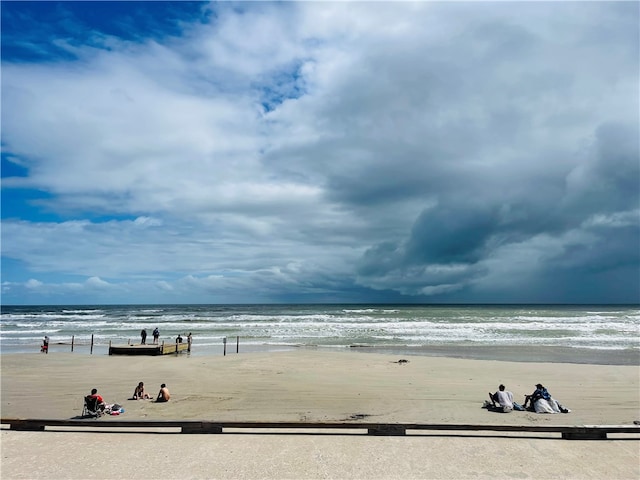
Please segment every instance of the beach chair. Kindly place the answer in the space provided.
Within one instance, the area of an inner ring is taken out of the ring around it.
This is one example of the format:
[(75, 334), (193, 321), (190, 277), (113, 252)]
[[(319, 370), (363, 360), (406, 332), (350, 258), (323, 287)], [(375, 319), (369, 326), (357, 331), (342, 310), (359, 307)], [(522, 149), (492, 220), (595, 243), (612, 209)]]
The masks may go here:
[(90, 395), (84, 396), (84, 404), (82, 414), (83, 417), (92, 417), (96, 418), (100, 417), (103, 413), (99, 406), (97, 398)]

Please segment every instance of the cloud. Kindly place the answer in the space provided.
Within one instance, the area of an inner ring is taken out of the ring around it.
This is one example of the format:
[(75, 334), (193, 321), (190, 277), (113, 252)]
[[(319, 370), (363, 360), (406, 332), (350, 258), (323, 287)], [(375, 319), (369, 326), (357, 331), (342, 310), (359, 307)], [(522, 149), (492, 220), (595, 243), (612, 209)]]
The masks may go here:
[(42, 282), (39, 281), (35, 279), (30, 279), (30, 280), (26, 282), (25, 287), (28, 289), (30, 289), (34, 290), (39, 288), (43, 285)]
[[(556, 301), (560, 283), (576, 285), (565, 298), (588, 302), (614, 278), (631, 286), (610, 298), (635, 302), (638, 267), (639, 150), (638, 145), (638, 13), (633, 4), (454, 4), (293, 3), (212, 4), (197, 21), (180, 23), (182, 31), (132, 38), (96, 30), (81, 41), (58, 38), (57, 47), (69, 55), (53, 62), (3, 61), (3, 159), (28, 168), (27, 176), (3, 178), (3, 192), (33, 189), (47, 194), (28, 206), (50, 216), (45, 220), (3, 210), (2, 256), (22, 262), (33, 279), (58, 275), (59, 292), (72, 285), (110, 289), (112, 295), (135, 302), (146, 292), (165, 292), (172, 301), (304, 300), (417, 301)], [(23, 284), (11, 281), (2, 289), (7, 293)], [(55, 288), (47, 280), (38, 288)]]
[(640, 191), (639, 187), (640, 171), (640, 154), (639, 137), (637, 125), (625, 124), (606, 123), (599, 126), (595, 132), (593, 144), (586, 156), (585, 161), (576, 166), (567, 176), (567, 194), (564, 200), (568, 208), (575, 210), (584, 210), (587, 214), (593, 212), (614, 212), (640, 203)]
[(98, 290), (111, 288), (113, 286), (112, 285), (98, 277), (89, 277), (91, 278), (87, 279), (85, 283), (87, 287)]

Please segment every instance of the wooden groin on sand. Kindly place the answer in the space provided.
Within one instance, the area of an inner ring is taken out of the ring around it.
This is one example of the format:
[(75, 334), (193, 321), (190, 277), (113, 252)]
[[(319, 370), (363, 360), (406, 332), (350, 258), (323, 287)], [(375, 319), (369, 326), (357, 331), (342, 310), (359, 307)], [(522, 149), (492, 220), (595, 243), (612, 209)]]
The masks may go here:
[(163, 342), (160, 344), (138, 344), (116, 345), (109, 344), (108, 355), (147, 355), (151, 356), (173, 354), (191, 351), (191, 343), (167, 343)]
[(499, 425), (388, 423), (344, 422), (244, 422), (240, 421), (224, 422), (189, 420), (115, 420), (109, 419), (29, 419), (1, 418), (0, 423), (9, 426), (9, 430), (30, 431), (44, 431), (46, 427), (113, 428), (178, 428), (180, 433), (201, 434), (221, 434), (226, 429), (232, 429), (234, 434), (238, 430), (248, 430), (269, 429), (270, 434), (275, 430), (291, 431), (312, 430), (317, 434), (317, 430), (365, 430), (368, 435), (405, 436), (408, 430), (427, 431), (455, 431), (459, 432), (480, 431), (525, 433), (561, 433), (562, 439), (575, 440), (606, 440), (609, 433), (640, 435), (640, 425)]
[[(185, 352), (191, 352), (192, 341), (188, 338), (186, 342), (163, 342), (160, 344), (145, 344), (131, 343), (130, 338), (127, 344), (122, 344), (114, 345), (110, 340), (108, 344), (108, 355), (146, 355), (151, 356), (173, 354)], [(50, 343), (48, 347), (52, 345), (70, 345), (70, 349), (73, 354), (74, 348), (80, 345), (87, 345), (87, 343), (81, 343), (76, 341), (75, 336), (72, 336), (69, 342), (62, 340)], [(240, 349), (240, 336), (235, 336), (235, 353), (239, 353)], [(227, 352), (228, 338), (222, 338), (223, 353), (226, 357)], [(91, 355), (94, 351), (94, 336), (92, 333), (89, 345)], [(49, 353), (49, 347), (45, 350), (41, 347), (41, 352), (45, 353)], [(102, 347), (106, 344), (100, 344)]]

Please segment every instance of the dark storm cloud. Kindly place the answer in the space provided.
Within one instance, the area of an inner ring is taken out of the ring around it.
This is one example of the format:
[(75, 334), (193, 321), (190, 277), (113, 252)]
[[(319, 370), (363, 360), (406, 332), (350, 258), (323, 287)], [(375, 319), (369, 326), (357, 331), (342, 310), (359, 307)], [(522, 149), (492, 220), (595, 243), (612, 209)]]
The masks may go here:
[(570, 173), (567, 179), (566, 209), (572, 212), (580, 212), (584, 215), (599, 213), (613, 212), (638, 207), (640, 202), (640, 154), (638, 125), (611, 123), (599, 126), (595, 134), (595, 143), (583, 162)]
[[(468, 270), (455, 284), (461, 289), (470, 287), (483, 273), (478, 267), (508, 245), (524, 244), (535, 237), (556, 237), (561, 244), (536, 258), (537, 282), (557, 288), (542, 288), (543, 301), (558, 301), (558, 287), (565, 283), (594, 284), (591, 288), (582, 290), (583, 297), (573, 292), (575, 301), (599, 294), (598, 289), (611, 290), (605, 283), (613, 277), (624, 283), (618, 291), (618, 298), (636, 299), (639, 284), (640, 248), (639, 188), (640, 174), (638, 133), (631, 125), (605, 124), (597, 128), (592, 146), (585, 151), (583, 161), (566, 175), (563, 189), (538, 190), (539, 179), (531, 178), (529, 183), (523, 181), (515, 199), (506, 191), (482, 195), (478, 188), (470, 197), (455, 189), (459, 197), (443, 194), (438, 204), (423, 211), (416, 220), (408, 238), (397, 244), (385, 243), (370, 249), (363, 257), (359, 273), (365, 278), (414, 271), (416, 267), (441, 266), (463, 266), (477, 273), (471, 277)], [(425, 274), (422, 279), (423, 286), (451, 285), (451, 278), (444, 279)], [(542, 192), (552, 194), (539, 203), (535, 200)], [(518, 204), (518, 197), (529, 198), (529, 204)]]
[[(546, 24), (499, 17), (473, 21), (450, 38), (432, 45), (426, 40), (422, 48), (381, 60), (384, 50), (359, 60), (366, 66), (359, 71), (373, 71), (378, 63), (388, 67), (371, 81), (350, 85), (354, 93), (339, 123), (348, 138), (360, 140), (360, 149), (345, 153), (345, 167), (334, 168), (328, 177), (329, 195), (360, 210), (380, 211), (411, 200), (425, 205), (405, 237), (372, 245), (362, 257), (359, 266), (359, 281), (377, 288), (384, 284), (417, 294), (436, 294), (477, 288), (498, 262), (514, 261), (501, 256), (521, 247), (532, 290), (550, 298), (553, 289), (538, 288), (536, 282), (559, 286), (552, 278), (561, 270), (564, 281), (593, 284), (579, 300), (586, 301), (606, 277), (605, 270), (617, 270), (629, 285), (638, 285), (638, 210), (639, 204), (637, 26), (632, 26), (626, 15), (638, 16), (635, 8), (606, 11), (607, 24), (592, 23), (579, 13), (577, 22), (582, 28), (569, 28), (568, 18), (558, 17)], [(394, 94), (381, 95), (386, 83), (398, 87)], [(364, 118), (358, 114), (366, 110), (377, 114)], [(536, 251), (528, 264), (529, 246)], [(606, 48), (611, 44), (619, 45), (614, 53)], [(636, 292), (625, 298), (638, 300)]]

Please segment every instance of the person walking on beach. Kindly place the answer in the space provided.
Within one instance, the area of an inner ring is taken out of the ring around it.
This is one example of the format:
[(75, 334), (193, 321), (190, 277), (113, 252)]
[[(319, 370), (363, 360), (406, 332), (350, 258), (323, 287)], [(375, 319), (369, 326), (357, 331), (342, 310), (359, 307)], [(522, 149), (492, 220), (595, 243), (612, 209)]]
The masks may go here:
[(141, 332), (141, 344), (143, 345), (147, 344), (146, 343), (147, 332), (146, 329), (142, 329)]
[(161, 386), (160, 390), (156, 399), (156, 402), (168, 402), (170, 399), (170, 393), (168, 389), (164, 383)]
[(43, 344), (41, 348), (41, 352), (48, 354), (49, 338), (48, 336), (45, 336), (43, 340)]
[(156, 344), (158, 343), (159, 337), (159, 329), (156, 327), (153, 331), (153, 343)]

